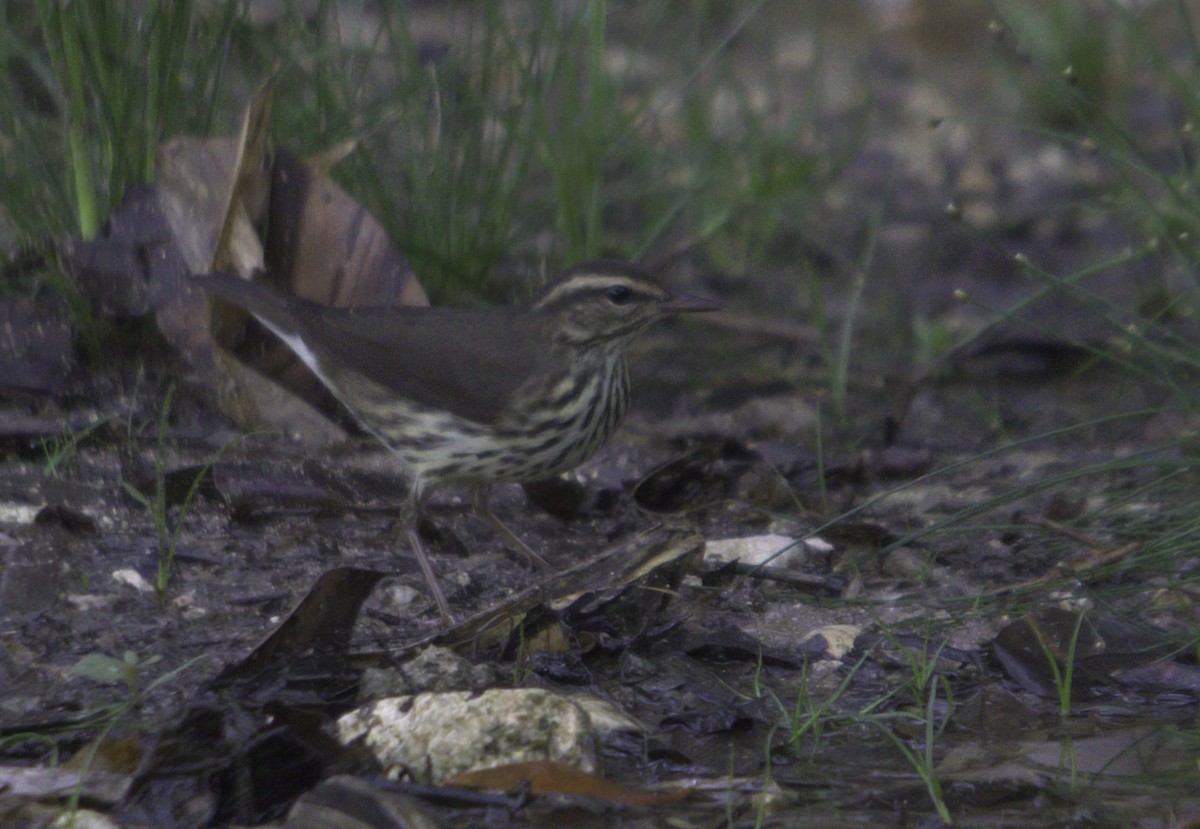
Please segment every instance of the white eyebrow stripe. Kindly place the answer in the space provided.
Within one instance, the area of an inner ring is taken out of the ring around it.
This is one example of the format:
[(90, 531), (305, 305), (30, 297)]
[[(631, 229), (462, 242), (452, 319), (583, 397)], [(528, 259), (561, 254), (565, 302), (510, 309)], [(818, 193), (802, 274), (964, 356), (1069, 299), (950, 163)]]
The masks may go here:
[(563, 294), (571, 294), (578, 293), (588, 290), (600, 290), (623, 285), (636, 292), (646, 293), (649, 286), (645, 282), (618, 275), (584, 275), (580, 274), (571, 277), (553, 289), (538, 302), (539, 307), (551, 304), (560, 299)]

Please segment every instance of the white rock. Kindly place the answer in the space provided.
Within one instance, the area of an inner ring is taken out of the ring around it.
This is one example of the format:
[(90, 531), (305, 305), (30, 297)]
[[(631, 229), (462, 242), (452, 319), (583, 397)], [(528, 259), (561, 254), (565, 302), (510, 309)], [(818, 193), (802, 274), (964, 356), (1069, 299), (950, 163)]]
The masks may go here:
[[(739, 561), (744, 564), (753, 566), (764, 563), (769, 559), (772, 566), (788, 566), (797, 564), (810, 552), (826, 552), (828, 547), (827, 543), (815, 538), (805, 539), (801, 544), (791, 537), (774, 534), (736, 538), (707, 540), (705, 547), (705, 558), (711, 562), (718, 561)], [(774, 559), (770, 558), (782, 550), (786, 551)]]
[(808, 550), (816, 553), (825, 554), (832, 553), (835, 549), (834, 545), (818, 536), (811, 536), (804, 539), (804, 547)]
[(407, 768), (417, 779), (437, 782), (455, 774), (510, 763), (532, 761), (554, 761), (570, 764), (588, 772), (597, 770), (595, 740), (589, 717), (577, 703), (542, 689), (492, 689), (477, 695), (467, 692), (430, 693), (387, 698), (344, 715), (337, 722), (339, 739), (346, 743), (360, 738), (391, 775)]
[(840, 659), (849, 653), (862, 629), (859, 625), (834, 624), (825, 626), (811, 632), (804, 636), (803, 642), (807, 642), (819, 636), (823, 638), (826, 645), (825, 653), (835, 659)]
[(49, 829), (120, 829), (119, 825), (110, 818), (99, 812), (84, 809), (80, 809), (73, 812), (65, 812), (54, 819), (49, 825)]
[(786, 395), (752, 399), (737, 409), (734, 419), (745, 428), (761, 437), (792, 439), (804, 438), (812, 434), (820, 426), (820, 416), (806, 395)]
[(115, 570), (112, 575), (113, 580), (119, 584), (129, 586), (142, 593), (150, 593), (154, 592), (154, 587), (133, 568)]
[(395, 580), (388, 580), (373, 592), (373, 596), (386, 612), (401, 615), (405, 614), (414, 602), (424, 595), (415, 588)]
[(25, 504), (9, 503), (0, 503), (0, 523), (19, 524), (32, 524), (43, 507)]
[(76, 609), (80, 611), (91, 611), (103, 609), (108, 607), (116, 601), (116, 597), (112, 595), (90, 594), (70, 594), (66, 598), (69, 603)]

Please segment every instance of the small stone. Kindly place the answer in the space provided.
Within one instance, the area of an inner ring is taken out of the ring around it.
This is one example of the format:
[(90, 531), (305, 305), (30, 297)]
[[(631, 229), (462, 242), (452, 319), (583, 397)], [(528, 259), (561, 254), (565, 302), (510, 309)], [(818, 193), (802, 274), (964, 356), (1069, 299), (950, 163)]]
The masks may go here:
[(125, 585), (133, 588), (139, 592), (146, 593), (150, 593), (154, 592), (154, 587), (139, 573), (135, 570), (130, 568), (115, 570), (112, 575), (113, 580), (119, 584)]
[(803, 638), (803, 644), (811, 644), (819, 637), (824, 644), (823, 653), (831, 659), (839, 660), (851, 651), (856, 640), (861, 632), (861, 627), (854, 625), (840, 625), (836, 624), (826, 626), (813, 631)]
[(67, 596), (67, 600), (78, 611), (101, 611), (113, 605), (116, 601), (116, 596), (93, 593), (73, 593)]
[(379, 586), (373, 593), (374, 598), (385, 612), (395, 615), (404, 615), (411, 612), (411, 605), (420, 598), (423, 594), (415, 588), (398, 581), (389, 581)]
[(32, 524), (43, 507), (28, 504), (2, 503), (0, 507), (0, 523), (11, 524)]
[(755, 398), (740, 406), (735, 414), (735, 419), (758, 437), (794, 440), (810, 438), (820, 424), (820, 417), (809, 399), (801, 395)]
[[(798, 545), (795, 538), (774, 534), (726, 539), (706, 540), (704, 556), (706, 560), (723, 562), (736, 561), (753, 566), (769, 562), (775, 566), (786, 566), (796, 564), (806, 556), (809, 550), (807, 541)], [(771, 557), (783, 551), (778, 557)]]
[(119, 829), (119, 825), (110, 818), (100, 812), (84, 809), (78, 809), (73, 812), (67, 811), (62, 813), (49, 824), (49, 829)]
[(885, 574), (894, 578), (916, 581), (923, 581), (929, 578), (932, 568), (927, 554), (912, 548), (901, 547), (892, 551), (887, 555), (882, 564), (882, 569)]

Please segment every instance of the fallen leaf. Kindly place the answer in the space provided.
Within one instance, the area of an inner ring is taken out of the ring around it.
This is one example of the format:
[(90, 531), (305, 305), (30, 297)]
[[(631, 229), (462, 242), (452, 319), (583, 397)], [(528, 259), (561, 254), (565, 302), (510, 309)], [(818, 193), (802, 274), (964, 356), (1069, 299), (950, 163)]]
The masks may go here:
[(300, 668), (311, 674), (323, 669), (330, 670), (344, 660), (352, 631), (362, 605), (376, 584), (385, 574), (381, 572), (350, 567), (339, 567), (324, 573), (297, 606), (272, 633), (243, 660), (221, 672), (213, 681), (213, 687), (222, 687), (246, 681), (252, 684), (266, 685), (274, 681), (275, 677)]
[(460, 774), (444, 781), (446, 785), (468, 788), (507, 791), (527, 789), (533, 794), (542, 796), (557, 794), (590, 797), (624, 805), (649, 806), (678, 802), (690, 794), (690, 789), (680, 789), (664, 792), (649, 792), (631, 789), (566, 764), (547, 761), (530, 761), (504, 765)]

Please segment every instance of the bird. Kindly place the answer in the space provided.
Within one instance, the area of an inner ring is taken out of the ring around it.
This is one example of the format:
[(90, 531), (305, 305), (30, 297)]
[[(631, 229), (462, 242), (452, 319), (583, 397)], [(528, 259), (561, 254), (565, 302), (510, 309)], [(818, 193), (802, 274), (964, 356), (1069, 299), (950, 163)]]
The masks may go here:
[(453, 618), (417, 531), (425, 496), (436, 486), (466, 486), (473, 511), (497, 531), (511, 547), (542, 569), (550, 566), (490, 511), (488, 497), (492, 484), (529, 482), (550, 478), (579, 466), (609, 440), (621, 421), (629, 402), (628, 345), (653, 322), (671, 315), (717, 310), (717, 302), (689, 295), (672, 295), (656, 284), (646, 267), (623, 260), (599, 259), (568, 267), (528, 302), (494, 307), (330, 307), (295, 297), (227, 272), (192, 277), (198, 287), (252, 315), (295, 353), (365, 429), (389, 449), (407, 473), (408, 483), (398, 521), (417, 561), (444, 625)]

